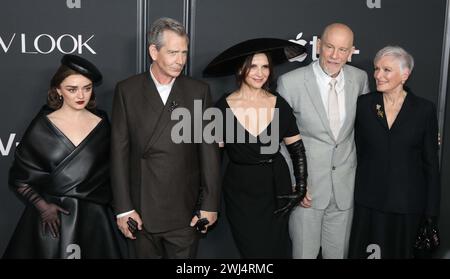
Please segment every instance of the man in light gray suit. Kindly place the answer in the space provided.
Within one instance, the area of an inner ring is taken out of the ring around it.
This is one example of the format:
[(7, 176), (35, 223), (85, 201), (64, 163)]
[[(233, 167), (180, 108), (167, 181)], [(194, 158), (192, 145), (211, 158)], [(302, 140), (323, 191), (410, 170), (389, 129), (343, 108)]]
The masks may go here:
[(356, 164), (356, 153), (354, 141), (354, 125), (357, 97), (369, 91), (367, 73), (361, 70), (346, 64), (354, 51), (352, 30), (346, 24), (334, 23), (326, 27), (317, 45), (317, 51), (320, 56), (318, 61), (313, 62), (308, 66), (291, 71), (281, 76), (278, 81), (278, 92), (284, 97), (294, 110), (300, 132), (305, 146), (308, 166), (307, 195), (300, 204), (293, 211), (290, 217), (289, 228), (293, 246), (293, 258), (316, 258), (322, 247), (322, 258), (345, 258), (347, 254), (349, 237), (353, 212), (353, 195)]

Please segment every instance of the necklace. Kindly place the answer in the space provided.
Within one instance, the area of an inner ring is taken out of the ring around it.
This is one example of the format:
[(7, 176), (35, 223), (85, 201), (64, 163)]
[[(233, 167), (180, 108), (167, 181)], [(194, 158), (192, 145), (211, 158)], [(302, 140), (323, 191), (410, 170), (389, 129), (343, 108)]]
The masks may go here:
[(388, 97), (385, 95), (383, 95), (384, 102), (391, 106), (395, 107), (396, 106), (401, 105), (406, 97), (407, 93), (406, 91), (402, 90), (401, 94), (400, 92), (400, 97), (397, 98), (393, 100)]

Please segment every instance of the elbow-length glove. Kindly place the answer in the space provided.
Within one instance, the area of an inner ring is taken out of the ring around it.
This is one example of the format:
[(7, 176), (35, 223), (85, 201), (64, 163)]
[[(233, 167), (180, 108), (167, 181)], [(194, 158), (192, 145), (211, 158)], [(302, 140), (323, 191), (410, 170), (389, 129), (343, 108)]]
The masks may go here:
[(55, 204), (51, 203), (47, 203), (30, 185), (24, 184), (17, 187), (16, 191), (24, 200), (32, 205), (36, 208), (39, 213), (41, 220), (43, 233), (45, 233), (48, 227), (48, 229), (54, 238), (59, 237), (59, 231), (60, 223), (59, 212), (68, 215), (69, 212)]
[(440, 239), (437, 222), (437, 217), (424, 217), (420, 224), (418, 234), (414, 246), (415, 249), (423, 251), (431, 251), (437, 248), (440, 244)]
[(293, 166), (293, 170), (295, 178), (296, 183), (294, 188), (294, 192), (288, 195), (281, 195), (276, 197), (279, 199), (287, 200), (287, 204), (282, 208), (278, 209), (273, 213), (277, 214), (280, 213), (283, 215), (291, 212), (295, 207), (299, 205), (306, 195), (307, 189), (307, 162), (306, 157), (305, 150), (302, 139), (301, 139), (291, 144), (286, 146), (291, 158)]

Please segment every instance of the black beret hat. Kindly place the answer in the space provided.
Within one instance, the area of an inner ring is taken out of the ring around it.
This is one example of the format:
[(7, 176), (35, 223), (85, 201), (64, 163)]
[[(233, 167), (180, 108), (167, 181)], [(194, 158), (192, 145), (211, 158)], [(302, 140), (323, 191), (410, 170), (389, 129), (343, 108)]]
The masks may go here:
[(220, 54), (210, 62), (203, 72), (204, 76), (221, 76), (234, 74), (244, 61), (247, 56), (257, 53), (263, 52), (269, 54), (274, 65), (280, 64), (305, 53), (306, 49), (304, 46), (287, 40), (274, 38), (258, 38), (256, 39), (246, 40), (227, 49)]
[(66, 66), (90, 79), (93, 83), (97, 83), (101, 81), (102, 79), (102, 75), (95, 65), (93, 64), (89, 61), (81, 57), (76, 55), (67, 54), (63, 56), (61, 60), (61, 64)]

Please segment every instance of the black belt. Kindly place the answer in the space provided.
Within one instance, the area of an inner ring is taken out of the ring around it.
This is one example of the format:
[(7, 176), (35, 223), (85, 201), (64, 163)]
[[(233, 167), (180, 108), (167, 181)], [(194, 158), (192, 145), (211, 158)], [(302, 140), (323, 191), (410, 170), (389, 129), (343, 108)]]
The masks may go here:
[(282, 160), (284, 160), (284, 157), (282, 157), (281, 153), (277, 152), (274, 157), (267, 159), (262, 159), (257, 161), (251, 162), (237, 162), (231, 161), (232, 163), (237, 165), (258, 166), (269, 166), (272, 168), (273, 174), (273, 182), (275, 187), (276, 195), (281, 195), (288, 194), (283, 190), (284, 186), (280, 184), (282, 180), (280, 177), (282, 175), (283, 171), (282, 169), (284, 165)]
[(237, 165), (270, 165), (274, 163), (277, 161), (277, 157), (273, 157), (275, 158), (263, 159), (257, 161), (251, 162), (240, 162), (230, 161), (233, 163)]

